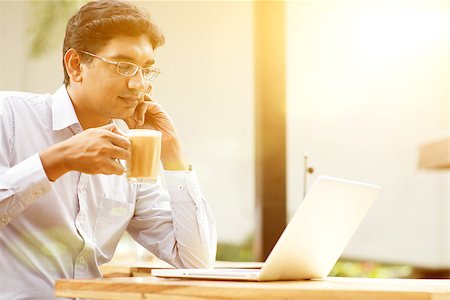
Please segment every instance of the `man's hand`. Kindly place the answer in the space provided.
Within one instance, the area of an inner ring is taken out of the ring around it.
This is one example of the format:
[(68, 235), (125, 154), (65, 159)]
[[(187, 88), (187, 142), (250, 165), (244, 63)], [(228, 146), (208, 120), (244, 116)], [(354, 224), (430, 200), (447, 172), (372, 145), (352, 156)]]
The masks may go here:
[(160, 104), (152, 100), (148, 94), (145, 94), (144, 99), (137, 107), (133, 116), (133, 117), (124, 120), (127, 124), (129, 128), (134, 129), (150, 129), (157, 130), (162, 132), (162, 137), (163, 141), (167, 141), (173, 139), (178, 138), (173, 122), (169, 116), (165, 111)]
[(69, 171), (77, 171), (89, 174), (115, 174), (120, 175), (124, 173), (124, 168), (115, 159), (127, 159), (131, 156), (129, 151), (130, 143), (129, 139), (121, 133), (113, 123), (102, 127), (88, 129), (60, 143), (54, 145), (40, 152), (40, 157), (45, 171), (49, 180), (54, 181)]
[(159, 103), (152, 100), (148, 94), (145, 94), (144, 99), (136, 108), (134, 116), (124, 120), (130, 129), (152, 129), (162, 132), (162, 142), (161, 157), (163, 164), (165, 170), (187, 170), (188, 166), (183, 157), (181, 151), (181, 145), (172, 120)]

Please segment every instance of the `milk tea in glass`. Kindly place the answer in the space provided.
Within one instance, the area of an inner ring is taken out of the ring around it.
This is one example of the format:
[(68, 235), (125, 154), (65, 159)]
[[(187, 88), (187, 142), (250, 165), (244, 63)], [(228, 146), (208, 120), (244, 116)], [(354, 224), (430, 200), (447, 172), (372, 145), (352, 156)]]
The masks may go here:
[(127, 132), (127, 135), (131, 143), (131, 158), (126, 161), (126, 172), (129, 183), (152, 183), (156, 182), (158, 175), (161, 150), (161, 142), (162, 134), (160, 131), (144, 129), (132, 129)]

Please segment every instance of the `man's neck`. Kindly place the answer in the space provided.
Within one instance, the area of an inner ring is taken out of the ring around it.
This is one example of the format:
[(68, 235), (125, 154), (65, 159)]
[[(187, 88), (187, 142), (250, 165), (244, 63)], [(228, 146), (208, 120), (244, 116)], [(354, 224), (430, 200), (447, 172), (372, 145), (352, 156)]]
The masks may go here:
[(109, 124), (111, 121), (111, 119), (100, 116), (84, 105), (84, 103), (89, 103), (88, 100), (83, 98), (87, 97), (76, 92), (78, 91), (71, 86), (69, 84), (66, 88), (70, 99), (71, 99), (74, 109), (81, 126), (85, 130), (91, 128), (98, 127)]

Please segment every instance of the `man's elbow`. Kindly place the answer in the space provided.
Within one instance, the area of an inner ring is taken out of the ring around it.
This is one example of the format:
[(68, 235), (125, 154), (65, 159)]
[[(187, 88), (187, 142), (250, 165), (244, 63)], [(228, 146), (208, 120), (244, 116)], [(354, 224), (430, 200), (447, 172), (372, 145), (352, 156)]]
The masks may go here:
[(205, 248), (199, 249), (197, 251), (193, 251), (190, 255), (185, 255), (181, 258), (181, 262), (182, 264), (181, 268), (213, 268), (215, 263), (216, 251), (216, 247), (215, 245), (209, 249)]

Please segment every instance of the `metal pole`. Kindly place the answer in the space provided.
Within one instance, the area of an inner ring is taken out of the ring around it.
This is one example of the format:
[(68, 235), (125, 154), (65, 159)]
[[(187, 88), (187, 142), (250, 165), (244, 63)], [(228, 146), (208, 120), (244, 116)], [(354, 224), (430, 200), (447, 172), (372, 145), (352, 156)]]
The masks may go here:
[(314, 168), (308, 166), (308, 153), (304, 154), (304, 166), (303, 183), (303, 200), (306, 196), (307, 192), (307, 178), (308, 174), (312, 174), (314, 172)]

